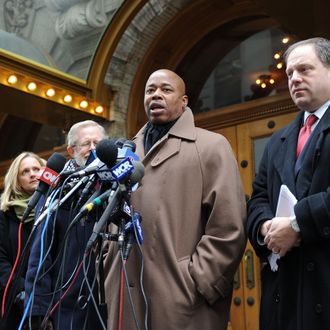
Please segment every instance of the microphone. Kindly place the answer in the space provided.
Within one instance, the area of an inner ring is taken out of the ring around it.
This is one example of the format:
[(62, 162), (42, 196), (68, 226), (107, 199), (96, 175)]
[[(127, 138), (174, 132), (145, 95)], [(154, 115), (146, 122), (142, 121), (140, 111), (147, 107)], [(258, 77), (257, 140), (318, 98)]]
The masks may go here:
[(123, 190), (121, 186), (119, 184), (118, 187), (114, 190), (110, 190), (110, 192), (107, 206), (99, 220), (95, 224), (93, 230), (93, 231), (86, 246), (85, 253), (89, 253), (88, 252), (96, 240), (98, 236), (103, 229), (106, 225), (110, 217), (113, 213), (123, 194)]
[(139, 183), (143, 177), (144, 176), (145, 168), (143, 164), (139, 161), (132, 161), (132, 162), (134, 169), (132, 173), (129, 178), (131, 180), (131, 184), (133, 185)]
[(136, 144), (132, 141), (130, 140), (126, 140), (124, 143), (122, 148), (127, 148), (134, 152), (135, 152), (136, 148)]
[(76, 177), (80, 177), (96, 173), (100, 180), (108, 182), (113, 181), (114, 177), (118, 181), (122, 181), (126, 177), (132, 173), (135, 165), (140, 166), (136, 164), (138, 163), (132, 164), (140, 158), (132, 151), (135, 150), (135, 143), (131, 141), (126, 141), (123, 145), (123, 149), (117, 149), (116, 142), (110, 139), (103, 139), (97, 144), (96, 151), (97, 158), (85, 168), (80, 170), (67, 171), (61, 172), (61, 177), (65, 177), (69, 176), (73, 178)]
[(126, 240), (123, 252), (123, 259), (126, 260), (128, 259), (129, 255), (133, 245), (137, 238), (138, 245), (142, 244), (144, 239), (143, 232), (141, 224), (142, 220), (141, 216), (138, 212), (134, 212), (132, 219), (132, 220), (126, 223), (124, 229), (125, 236)]
[[(92, 201), (88, 201), (81, 209), (79, 213), (81, 212), (85, 214), (88, 213), (93, 210), (98, 206), (102, 204), (110, 195), (113, 190), (109, 189), (99, 196), (95, 197)], [(131, 185), (134, 186), (139, 183), (142, 178), (144, 175), (144, 166), (139, 162), (134, 162), (134, 170), (131, 175), (129, 179), (131, 180)]]
[[(78, 170), (69, 171), (65, 171), (61, 173), (61, 177), (68, 177), (66, 176), (75, 177), (80, 177), (84, 176), (98, 172), (106, 171), (108, 170), (107, 166), (112, 167), (116, 162), (118, 150), (113, 141), (109, 139), (103, 139), (97, 144), (96, 148), (96, 152), (97, 158), (93, 161), (86, 167), (77, 171)], [(103, 179), (105, 178), (100, 178)]]
[(103, 204), (109, 197), (112, 191), (113, 190), (109, 189), (99, 196), (98, 196), (91, 201), (84, 205), (79, 212), (79, 216), (83, 216), (95, 209), (97, 207)]
[(118, 160), (120, 160), (129, 157), (132, 159), (130, 160), (139, 160), (139, 158), (135, 153), (136, 148), (136, 144), (132, 141), (128, 140), (126, 140), (122, 147), (123, 148), (118, 149)]
[[(113, 171), (108, 169), (113, 167), (114, 171), (119, 173), (115, 177), (116, 179), (121, 178), (120, 173), (125, 173), (130, 174), (134, 168), (132, 162), (133, 160), (136, 161), (140, 158), (132, 151), (135, 150), (135, 143), (131, 141), (126, 141), (123, 145), (123, 149), (118, 149), (116, 145), (118, 139), (115, 143), (112, 139), (102, 139), (97, 145), (96, 150), (96, 154), (97, 158), (86, 167), (82, 169), (78, 170), (66, 171), (60, 173), (61, 177), (65, 177), (69, 176), (73, 178), (76, 177), (80, 177), (92, 174), (96, 172), (101, 181), (111, 181), (113, 178)], [(119, 164), (115, 165), (117, 161)], [(130, 169), (129, 173), (126, 172)]]
[(96, 174), (93, 174), (89, 176), (89, 179), (86, 185), (81, 192), (81, 193), (76, 205), (76, 208), (79, 208), (87, 199), (97, 184), (97, 178)]
[(144, 165), (141, 162), (137, 161), (132, 161), (134, 168), (134, 169), (129, 178), (130, 182), (130, 187), (132, 192), (136, 191), (138, 187), (140, 182), (142, 179), (144, 175), (145, 169)]
[[(110, 190), (108, 204), (102, 215), (99, 220), (95, 223), (91, 237), (87, 243), (85, 252), (87, 253), (92, 246), (96, 240), (99, 234), (106, 225), (109, 219), (116, 209), (121, 200), (122, 196), (127, 192), (126, 186), (120, 183), (115, 190)], [(132, 173), (131, 177), (132, 183), (134, 178), (134, 185), (141, 180), (144, 174), (144, 167), (142, 163), (136, 161), (136, 170)], [(134, 165), (133, 168), (134, 170)]]
[[(126, 140), (123, 145), (122, 149), (118, 149), (118, 153), (117, 160), (120, 162), (111, 168), (111, 172), (114, 177), (117, 181), (122, 181), (128, 176), (132, 173), (136, 166), (143, 170), (142, 174), (141, 179), (144, 174), (144, 167), (141, 162), (140, 165), (138, 163), (139, 157), (134, 153), (136, 146), (134, 142), (129, 140)], [(98, 154), (98, 157), (103, 161), (104, 154)]]
[(72, 170), (64, 171), (60, 173), (61, 178), (64, 178), (69, 177), (74, 178), (86, 176), (94, 173), (103, 166), (105, 166), (105, 164), (104, 163), (100, 161), (101, 160), (97, 158), (93, 161), (87, 166), (82, 169), (76, 169)]
[(114, 166), (116, 163), (118, 153), (118, 149), (115, 143), (110, 139), (103, 139), (97, 144), (96, 149), (96, 154), (99, 159), (110, 168)]
[(126, 140), (125, 138), (120, 138), (116, 140), (115, 144), (118, 148), (122, 148), (122, 147)]
[[(110, 172), (113, 179), (113, 176), (117, 181), (121, 181), (133, 172), (134, 166), (132, 162), (138, 160), (138, 156), (131, 150), (134, 149), (135, 151), (135, 143), (131, 141), (126, 141), (123, 145), (123, 149), (117, 149), (116, 144), (119, 140), (115, 144), (112, 140), (104, 139), (97, 144), (96, 153), (99, 159), (111, 168)], [(109, 172), (105, 171), (99, 173), (99, 177), (103, 180), (109, 180)], [(116, 157), (115, 163), (113, 160), (114, 151), (110, 159), (108, 150), (113, 150), (115, 147), (117, 152)], [(120, 161), (117, 165), (116, 161)]]
[(50, 186), (52, 186), (57, 178), (59, 177), (58, 173), (61, 172), (65, 165), (66, 161), (65, 157), (61, 154), (56, 152), (51, 155), (46, 164), (46, 166), (42, 173), (41, 173), (38, 185), (27, 206), (22, 217), (22, 222), (24, 222), (28, 216), (35, 207), (39, 200), (42, 195), (46, 193)]
[(85, 185), (89, 179), (89, 178), (90, 177), (86, 176), (81, 179), (81, 180), (77, 182), (73, 188), (60, 200), (56, 199), (52, 205), (52, 207), (50, 210), (46, 209), (44, 210), (42, 214), (41, 213), (37, 219), (36, 219), (34, 223), (34, 227), (37, 227), (46, 217), (48, 213), (52, 213), (70, 198), (74, 195), (76, 191), (78, 191), (81, 187)]

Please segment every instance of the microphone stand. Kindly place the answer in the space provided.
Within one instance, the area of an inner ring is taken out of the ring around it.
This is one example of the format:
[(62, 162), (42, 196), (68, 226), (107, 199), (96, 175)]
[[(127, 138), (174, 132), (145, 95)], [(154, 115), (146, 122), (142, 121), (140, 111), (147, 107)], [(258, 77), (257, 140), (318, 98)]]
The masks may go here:
[(99, 304), (99, 311), (103, 321), (106, 322), (108, 318), (107, 307), (105, 296), (105, 277), (103, 261), (103, 250), (102, 248), (104, 240), (117, 241), (121, 249), (123, 246), (124, 236), (123, 223), (125, 220), (123, 219), (124, 214), (118, 226), (120, 229), (118, 234), (113, 234), (110, 232), (103, 233), (103, 228), (107, 226), (108, 223), (112, 222), (111, 220), (115, 214), (113, 213), (117, 204), (121, 207), (122, 201), (130, 201), (131, 190), (129, 188), (129, 183), (118, 183), (118, 186), (116, 190), (113, 190), (108, 199), (108, 206), (107, 206), (99, 220), (94, 226), (93, 232), (87, 244), (85, 251), (85, 255), (87, 255), (92, 247), (97, 242), (94, 252), (98, 255), (99, 262), (98, 267), (99, 283), (98, 287), (100, 300), (98, 306)]
[[(51, 210), (50, 209), (50, 213), (52, 213), (71, 197), (77, 190), (89, 180), (89, 178), (90, 177), (86, 176), (75, 185), (61, 200), (55, 200), (54, 204)], [(45, 210), (38, 218), (34, 223), (34, 228), (38, 226), (46, 217), (49, 211), (47, 207)]]
[(99, 254), (98, 253), (99, 263), (98, 267), (99, 279), (99, 285), (98, 285), (100, 301), (99, 302), (99, 311), (102, 318), (106, 323), (108, 319), (107, 306), (105, 298), (105, 276), (104, 271), (102, 251), (102, 247), (103, 239), (101, 235), (98, 238)]

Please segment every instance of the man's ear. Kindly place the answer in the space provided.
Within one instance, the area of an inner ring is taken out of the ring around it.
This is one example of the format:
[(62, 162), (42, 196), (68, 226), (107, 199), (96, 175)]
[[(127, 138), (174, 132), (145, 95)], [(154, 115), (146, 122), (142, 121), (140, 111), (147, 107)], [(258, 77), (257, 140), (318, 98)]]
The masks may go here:
[(186, 107), (188, 104), (188, 96), (186, 95), (184, 95), (183, 98), (184, 107)]
[(71, 158), (74, 158), (74, 148), (71, 146), (67, 146), (67, 151)]

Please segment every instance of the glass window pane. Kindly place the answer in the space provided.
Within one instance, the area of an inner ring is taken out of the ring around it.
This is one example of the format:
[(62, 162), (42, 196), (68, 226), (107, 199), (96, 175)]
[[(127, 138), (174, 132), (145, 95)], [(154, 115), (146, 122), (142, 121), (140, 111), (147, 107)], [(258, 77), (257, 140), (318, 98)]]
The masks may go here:
[(3, 50), (53, 68), (86, 81), (93, 56), (103, 33), (116, 12), (125, 0), (47, 0), (43, 1), (25, 0), (20, 1), (12, 0), (0, 0), (0, 24), (0, 52)]
[(266, 137), (254, 139), (253, 140), (253, 151), (254, 165), (255, 175), (256, 175), (259, 169), (260, 162), (265, 148), (270, 138), (270, 136)]
[[(287, 47), (283, 42), (283, 38), (287, 36), (283, 31), (277, 28), (272, 28), (259, 32), (246, 39), (226, 54), (220, 61), (209, 76), (200, 93), (194, 111), (196, 113), (202, 112), (221, 107), (244, 102), (250, 100), (275, 94), (287, 89), (287, 84), (285, 70), (281, 55)], [(276, 53), (279, 57), (275, 58)]]

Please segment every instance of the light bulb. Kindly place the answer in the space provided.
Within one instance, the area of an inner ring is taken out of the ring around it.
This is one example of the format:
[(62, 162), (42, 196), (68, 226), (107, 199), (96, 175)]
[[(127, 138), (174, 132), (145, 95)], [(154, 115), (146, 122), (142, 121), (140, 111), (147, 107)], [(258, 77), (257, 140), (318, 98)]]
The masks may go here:
[(37, 88), (37, 86), (35, 82), (31, 82), (27, 85), (27, 89), (30, 91), (35, 91)]
[(280, 69), (282, 69), (283, 65), (284, 64), (280, 62), (280, 63), (277, 64), (277, 68)]
[(53, 97), (55, 94), (55, 90), (53, 88), (49, 88), (46, 92), (46, 96), (51, 97)]
[(16, 84), (18, 80), (17, 76), (13, 75), (11, 75), (7, 78), (7, 82), (10, 84)]
[(79, 104), (80, 108), (83, 108), (84, 109), (88, 107), (88, 102), (86, 100), (82, 100)]
[(65, 95), (63, 99), (65, 103), (70, 103), (72, 100), (72, 96), (70, 94), (66, 94), (68, 95)]
[(104, 109), (103, 107), (99, 105), (99, 106), (96, 107), (95, 110), (96, 113), (103, 113)]

